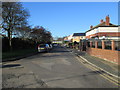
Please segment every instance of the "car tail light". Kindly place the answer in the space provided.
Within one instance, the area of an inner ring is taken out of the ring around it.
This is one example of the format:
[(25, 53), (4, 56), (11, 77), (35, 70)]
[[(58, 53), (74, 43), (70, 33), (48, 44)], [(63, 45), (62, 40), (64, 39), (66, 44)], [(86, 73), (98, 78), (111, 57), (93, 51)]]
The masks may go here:
[(40, 47), (40, 45), (37, 46)]

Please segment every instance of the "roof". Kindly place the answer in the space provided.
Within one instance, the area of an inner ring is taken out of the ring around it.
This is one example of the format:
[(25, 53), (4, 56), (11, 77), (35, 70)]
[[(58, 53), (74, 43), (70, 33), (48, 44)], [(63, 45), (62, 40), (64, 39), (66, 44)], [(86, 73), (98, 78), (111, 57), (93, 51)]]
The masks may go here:
[(97, 25), (90, 29), (91, 30), (85, 31), (87, 32), (99, 27), (118, 27), (118, 26), (111, 23), (109, 24), (111, 25), (107, 26), (104, 21), (103, 23), (101, 23)]
[(85, 36), (85, 33), (74, 33), (73, 36)]

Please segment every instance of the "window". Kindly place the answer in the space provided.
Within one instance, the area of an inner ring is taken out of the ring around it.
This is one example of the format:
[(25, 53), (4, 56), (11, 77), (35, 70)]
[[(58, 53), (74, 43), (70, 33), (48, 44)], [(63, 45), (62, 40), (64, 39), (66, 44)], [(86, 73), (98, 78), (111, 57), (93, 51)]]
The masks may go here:
[(74, 39), (77, 39), (77, 37), (74, 37)]

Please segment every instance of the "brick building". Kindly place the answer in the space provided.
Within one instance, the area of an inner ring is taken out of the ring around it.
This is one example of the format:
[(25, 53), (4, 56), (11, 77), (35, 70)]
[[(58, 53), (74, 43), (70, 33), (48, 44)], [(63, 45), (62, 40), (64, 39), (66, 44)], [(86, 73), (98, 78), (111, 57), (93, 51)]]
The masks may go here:
[(110, 19), (109, 15), (107, 16), (106, 16), (105, 20), (106, 18), (105, 22), (102, 18), (102, 20), (100, 20), (100, 24), (97, 25), (93, 27), (92, 25), (91, 25), (89, 30), (85, 32), (86, 34), (86, 38), (88, 39), (92, 39), (92, 38), (96, 39), (94, 38), (99, 39), (120, 39), (120, 30), (118, 30), (118, 26), (111, 23), (110, 24)]
[(85, 33), (74, 33), (73, 36), (72, 42), (76, 42), (74, 41), (79, 42), (81, 42), (79, 41), (85, 39)]

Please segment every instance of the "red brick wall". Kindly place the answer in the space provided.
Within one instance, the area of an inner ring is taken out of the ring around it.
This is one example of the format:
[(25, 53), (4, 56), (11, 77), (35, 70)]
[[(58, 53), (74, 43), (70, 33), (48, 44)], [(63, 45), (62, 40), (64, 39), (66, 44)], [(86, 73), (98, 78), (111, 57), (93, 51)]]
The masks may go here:
[(88, 48), (86, 52), (91, 55), (94, 56), (98, 57), (105, 60), (110, 61), (115, 63), (120, 64), (120, 51), (116, 51), (103, 49), (93, 48)]

